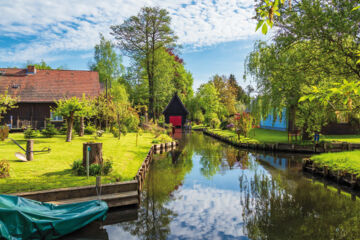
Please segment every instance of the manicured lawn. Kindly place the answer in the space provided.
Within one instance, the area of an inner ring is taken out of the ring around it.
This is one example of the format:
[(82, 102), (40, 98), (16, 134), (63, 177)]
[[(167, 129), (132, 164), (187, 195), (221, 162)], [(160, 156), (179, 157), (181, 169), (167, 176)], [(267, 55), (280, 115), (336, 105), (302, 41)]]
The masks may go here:
[[(145, 133), (139, 137), (138, 146), (136, 146), (136, 133), (128, 133), (119, 140), (110, 134), (104, 134), (104, 136), (96, 140), (93, 136), (76, 137), (71, 143), (65, 143), (65, 136), (60, 135), (52, 138), (35, 138), (34, 150), (40, 150), (46, 147), (51, 147), (51, 153), (34, 154), (34, 161), (28, 162), (22, 162), (16, 159), (15, 152), (22, 152), (21, 149), (8, 139), (0, 143), (0, 160), (8, 160), (10, 164), (10, 177), (5, 179), (0, 179), (0, 193), (48, 189), (63, 187), (90, 185), (95, 184), (95, 177), (86, 178), (73, 175), (71, 171), (71, 164), (76, 160), (82, 159), (82, 146), (84, 142), (94, 141), (103, 143), (103, 158), (113, 160), (113, 171), (109, 176), (103, 177), (103, 182), (109, 182), (130, 180), (134, 177), (152, 145), (153, 135), (149, 133)], [(26, 143), (21, 132), (17, 134), (11, 134), (10, 137), (16, 140), (25, 148)]]
[[(287, 132), (274, 130), (255, 128), (250, 131), (248, 138), (243, 138), (243, 140), (248, 140), (256, 141), (260, 143), (288, 143), (288, 137)], [(360, 135), (323, 135), (320, 137), (320, 141), (334, 142), (336, 141), (343, 142), (356, 143), (360, 143)], [(238, 137), (234, 131), (228, 130), (212, 129), (208, 128), (209, 131), (216, 133), (222, 136), (231, 137)], [(312, 140), (303, 142), (301, 144), (312, 144)], [(294, 143), (295, 141), (294, 137), (293, 139)], [(298, 142), (299, 143), (300, 139)]]
[(318, 155), (312, 156), (311, 158), (314, 162), (319, 164), (322, 166), (327, 166), (331, 169), (336, 170), (340, 170), (347, 171), (347, 172), (355, 174), (360, 175), (360, 151), (347, 151), (349, 152), (330, 153), (326, 153)]
[[(287, 132), (285, 132), (273, 130), (261, 129), (257, 128), (251, 130), (249, 135), (248, 138), (241, 137), (241, 141), (247, 142), (266, 143), (288, 143)], [(207, 129), (210, 131), (219, 135), (227, 137), (233, 137), (237, 140), (237, 134), (233, 131), (229, 130), (211, 129)]]
[(355, 143), (360, 143), (360, 135), (326, 135), (322, 140), (320, 137), (320, 140), (329, 141), (331, 142), (336, 141), (344, 142)]

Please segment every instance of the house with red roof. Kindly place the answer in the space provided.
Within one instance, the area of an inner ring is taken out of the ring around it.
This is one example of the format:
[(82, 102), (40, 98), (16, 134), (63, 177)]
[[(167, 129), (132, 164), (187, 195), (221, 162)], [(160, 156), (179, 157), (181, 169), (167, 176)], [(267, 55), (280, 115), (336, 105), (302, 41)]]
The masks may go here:
[(55, 101), (60, 99), (73, 97), (75, 96), (81, 98), (84, 94), (88, 97), (97, 97), (101, 92), (98, 73), (93, 71), (63, 70), (39, 70), (32, 66), (28, 66), (27, 69), (4, 68), (0, 68), (0, 95), (6, 92), (10, 95), (18, 98), (18, 108), (9, 110), (5, 116), (1, 121), (2, 124), (8, 124), (13, 129), (19, 129), (30, 125), (34, 128), (39, 129), (46, 127), (46, 120), (50, 118), (50, 121), (59, 123), (63, 121), (62, 117), (52, 115), (51, 108), (56, 106)]

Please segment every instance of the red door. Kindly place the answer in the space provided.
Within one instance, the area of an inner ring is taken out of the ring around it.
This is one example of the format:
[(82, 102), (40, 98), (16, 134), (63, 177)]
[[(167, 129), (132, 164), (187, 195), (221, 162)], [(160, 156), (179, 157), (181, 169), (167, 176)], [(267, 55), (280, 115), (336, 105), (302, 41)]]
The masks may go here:
[(174, 126), (182, 126), (182, 116), (170, 116), (169, 118), (169, 122)]

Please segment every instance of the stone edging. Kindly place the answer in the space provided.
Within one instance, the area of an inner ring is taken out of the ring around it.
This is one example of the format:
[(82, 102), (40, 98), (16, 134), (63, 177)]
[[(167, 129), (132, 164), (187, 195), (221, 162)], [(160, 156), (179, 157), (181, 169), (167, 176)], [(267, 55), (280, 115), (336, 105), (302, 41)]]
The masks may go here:
[(281, 143), (277, 143), (273, 144), (267, 143), (239, 143), (228, 137), (224, 137), (214, 133), (208, 131), (204, 128), (203, 133), (215, 138), (224, 142), (240, 148), (260, 150), (276, 152), (282, 152), (305, 153), (320, 153), (335, 152), (348, 151), (358, 149), (360, 149), (360, 144), (348, 143), (347, 142), (341, 143), (327, 143), (312, 145), (304, 145)]

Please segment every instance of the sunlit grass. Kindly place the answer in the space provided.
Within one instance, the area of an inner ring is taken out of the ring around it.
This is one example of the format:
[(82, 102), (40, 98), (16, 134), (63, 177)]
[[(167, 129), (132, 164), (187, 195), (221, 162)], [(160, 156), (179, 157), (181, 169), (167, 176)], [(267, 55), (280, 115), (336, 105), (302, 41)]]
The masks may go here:
[[(125, 136), (121, 136), (120, 141), (111, 134), (104, 134), (104, 136), (95, 140), (93, 136), (76, 137), (69, 143), (65, 142), (65, 136), (58, 136), (51, 138), (35, 138), (34, 150), (40, 150), (46, 147), (51, 147), (51, 153), (40, 153), (34, 155), (34, 161), (28, 162), (22, 162), (16, 159), (15, 152), (22, 152), (22, 150), (9, 139), (0, 143), (0, 160), (8, 160), (10, 164), (10, 177), (5, 179), (0, 179), (0, 193), (48, 189), (63, 187), (90, 185), (95, 183), (95, 177), (86, 178), (73, 175), (71, 171), (71, 164), (76, 160), (82, 159), (84, 142), (94, 141), (103, 143), (103, 157), (113, 161), (113, 170), (111, 174), (104, 178), (104, 182), (112, 182), (118, 180), (124, 181), (133, 179), (152, 145), (153, 135), (146, 133), (139, 137), (138, 146), (136, 146), (136, 133), (130, 133)], [(25, 148), (26, 142), (21, 132), (16, 134), (11, 134), (10, 137), (16, 140)]]
[(330, 169), (335, 170), (342, 170), (351, 173), (355, 174), (360, 175), (360, 151), (358, 150), (356, 151), (351, 151), (335, 153), (326, 153), (318, 155), (312, 156), (311, 158), (314, 162), (319, 164), (322, 166), (328, 166)]

